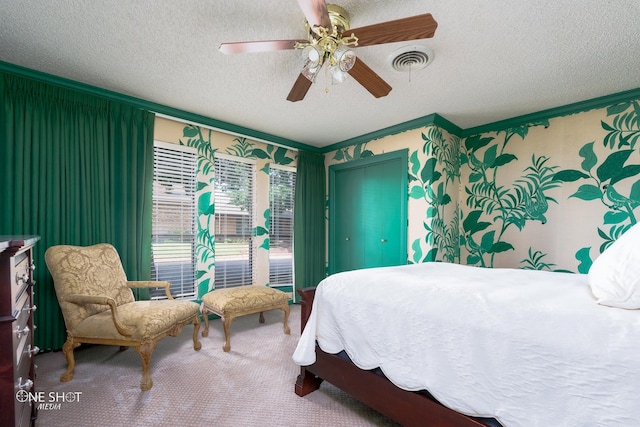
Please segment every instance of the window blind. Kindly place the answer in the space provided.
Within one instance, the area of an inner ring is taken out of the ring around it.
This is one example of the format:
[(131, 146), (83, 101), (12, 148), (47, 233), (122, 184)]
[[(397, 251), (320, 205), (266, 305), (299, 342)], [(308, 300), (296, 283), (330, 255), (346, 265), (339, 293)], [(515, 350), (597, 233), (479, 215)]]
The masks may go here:
[(215, 288), (223, 288), (254, 284), (254, 263), (253, 259), (254, 251), (253, 243), (254, 211), (255, 202), (254, 197), (255, 165), (241, 158), (234, 159), (216, 154), (215, 161), (215, 213), (214, 217), (215, 241)]
[[(152, 220), (152, 280), (167, 281), (171, 282), (171, 292), (174, 298), (194, 299), (196, 295), (195, 286), (195, 260), (196, 208), (195, 201), (197, 152), (193, 148), (159, 142), (154, 142), (154, 170)], [(166, 297), (163, 289), (152, 289), (151, 299), (162, 299)]]
[(294, 169), (275, 165), (270, 166), (270, 194), (269, 267), (269, 285), (286, 285), (293, 286), (293, 217), (294, 193), (296, 173)]

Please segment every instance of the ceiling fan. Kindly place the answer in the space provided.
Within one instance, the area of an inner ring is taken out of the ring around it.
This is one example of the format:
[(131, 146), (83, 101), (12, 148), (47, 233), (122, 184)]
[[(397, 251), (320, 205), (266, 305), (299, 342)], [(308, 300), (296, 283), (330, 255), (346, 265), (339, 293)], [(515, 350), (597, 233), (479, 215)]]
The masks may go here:
[(338, 5), (326, 4), (325, 0), (297, 0), (305, 17), (308, 36), (308, 40), (275, 40), (222, 43), (218, 49), (225, 54), (260, 52), (293, 49), (302, 49), (304, 61), (302, 70), (288, 95), (287, 100), (294, 102), (302, 100), (311, 86), (323, 65), (327, 65), (326, 69), (331, 75), (332, 81), (338, 83), (343, 80), (347, 74), (351, 76), (373, 95), (378, 98), (388, 95), (392, 88), (356, 55), (352, 48), (421, 39), (433, 37), (438, 24), (430, 13), (375, 24), (350, 30), (350, 19), (348, 13)]

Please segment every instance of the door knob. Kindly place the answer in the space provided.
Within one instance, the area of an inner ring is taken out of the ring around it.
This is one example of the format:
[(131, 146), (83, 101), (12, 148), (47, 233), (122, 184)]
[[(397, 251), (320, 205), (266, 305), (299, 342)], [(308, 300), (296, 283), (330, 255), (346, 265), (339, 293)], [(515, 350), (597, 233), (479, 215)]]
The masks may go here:
[(387, 241), (387, 239), (382, 238), (381, 241), (381, 243), (386, 243)]
[(350, 237), (345, 237), (345, 240), (348, 241), (350, 240)]

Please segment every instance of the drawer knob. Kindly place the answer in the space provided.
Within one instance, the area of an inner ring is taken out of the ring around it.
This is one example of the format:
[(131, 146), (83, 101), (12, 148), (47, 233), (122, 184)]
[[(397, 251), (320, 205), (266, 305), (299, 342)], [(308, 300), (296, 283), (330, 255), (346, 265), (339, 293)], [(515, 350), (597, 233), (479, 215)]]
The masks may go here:
[(26, 326), (22, 329), (20, 329), (16, 328), (15, 332), (18, 339), (20, 339), (22, 335), (26, 335), (28, 334), (30, 330), (28, 326)]
[(37, 308), (37, 306), (35, 304), (30, 307), (26, 307), (22, 309), (24, 311), (31, 312), (36, 310)]
[(29, 345), (27, 350), (25, 352), (30, 358), (33, 356), (34, 356), (39, 353), (40, 350), (38, 346), (31, 347), (31, 345)]
[(16, 275), (16, 281), (17, 285), (22, 286), (20, 285), (26, 284), (30, 286), (34, 286), (35, 284), (35, 280), (32, 280), (30, 276), (26, 273), (21, 275), (20, 274)]
[(31, 390), (34, 384), (32, 380), (27, 378), (25, 382), (23, 384), (22, 379), (22, 377), (19, 377), (18, 382), (17, 389), (20, 390)]

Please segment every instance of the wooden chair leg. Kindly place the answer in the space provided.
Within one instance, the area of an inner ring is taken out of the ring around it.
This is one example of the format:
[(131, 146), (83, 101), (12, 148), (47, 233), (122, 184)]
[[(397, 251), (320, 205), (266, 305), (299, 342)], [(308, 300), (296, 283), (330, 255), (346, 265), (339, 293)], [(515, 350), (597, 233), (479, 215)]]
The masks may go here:
[(68, 382), (73, 378), (74, 372), (75, 363), (73, 351), (81, 344), (79, 343), (74, 343), (71, 338), (67, 338), (67, 339), (63, 346), (62, 350), (68, 364), (66, 372), (61, 375), (60, 380), (62, 382)]
[(208, 311), (205, 306), (203, 306), (202, 311), (202, 315), (204, 320), (205, 326), (204, 330), (202, 331), (202, 335), (203, 337), (207, 337), (209, 332), (209, 326)]
[[(201, 349), (201, 344), (198, 340), (198, 332), (200, 328), (200, 324), (201, 324), (198, 313), (196, 314), (193, 321), (194, 327), (193, 335), (194, 349), (195, 350), (197, 351)], [(205, 335), (204, 334), (204, 330), (203, 332), (203, 336), (207, 336)]]
[(149, 370), (149, 365), (152, 353), (156, 345), (155, 341), (150, 343), (144, 343), (139, 346), (135, 347), (135, 351), (140, 354), (142, 361), (142, 379), (140, 387), (142, 391), (147, 391), (151, 389), (153, 385)]
[(284, 313), (284, 321), (283, 319), (284, 327), (284, 333), (286, 334), (290, 334), (290, 328), (288, 325), (288, 320), (290, 313), (290, 308), (288, 304), (288, 302), (286, 305), (282, 307), (282, 309)]
[(221, 318), (222, 322), (224, 331), (225, 338), (225, 342), (223, 346), (223, 351), (226, 352), (230, 351), (231, 346), (230, 345), (230, 324), (232, 320), (229, 316), (224, 316)]

